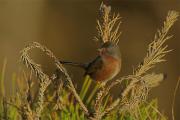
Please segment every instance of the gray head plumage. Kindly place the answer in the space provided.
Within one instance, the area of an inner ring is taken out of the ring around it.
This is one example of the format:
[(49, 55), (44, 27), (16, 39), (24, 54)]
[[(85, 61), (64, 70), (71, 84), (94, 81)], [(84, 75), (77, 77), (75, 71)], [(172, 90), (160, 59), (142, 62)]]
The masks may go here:
[(120, 50), (118, 45), (112, 42), (108, 41), (109, 42), (105, 42), (101, 47), (100, 50), (104, 51), (103, 52), (103, 54), (108, 55), (109, 55), (120, 58), (121, 56)]

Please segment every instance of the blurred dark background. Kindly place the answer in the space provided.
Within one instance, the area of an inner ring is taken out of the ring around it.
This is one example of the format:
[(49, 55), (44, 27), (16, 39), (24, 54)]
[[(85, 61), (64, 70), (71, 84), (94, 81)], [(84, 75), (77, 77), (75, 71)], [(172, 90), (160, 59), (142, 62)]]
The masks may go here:
[[(89, 0), (25, 0), (0, 0), (0, 57), (1, 69), (4, 58), (7, 58), (7, 66), (5, 80), (7, 94), (11, 94), (11, 82), (12, 74), (18, 72), (21, 65), (19, 62), (19, 51), (31, 41), (37, 41), (45, 45), (54, 52), (56, 56), (63, 60), (70, 60), (78, 62), (84, 62), (92, 60), (96, 55), (96, 49), (99, 44), (92, 39), (96, 34), (96, 20), (98, 17), (98, 12), (101, 1)], [(180, 12), (180, 1), (176, 0), (109, 0), (104, 2), (112, 6), (112, 11), (119, 13), (123, 17), (122, 19), (123, 23), (120, 28), (123, 33), (120, 38), (119, 45), (121, 49), (123, 60), (122, 70), (119, 76), (121, 76), (132, 73), (132, 67), (138, 65), (146, 54), (146, 49), (148, 44), (152, 40), (157, 29), (161, 27), (164, 20), (167, 14), (168, 10), (176, 10)], [(160, 86), (152, 90), (150, 97), (159, 99), (159, 104), (162, 111), (171, 118), (171, 108), (173, 93), (178, 77), (180, 74), (180, 20), (178, 20), (169, 33), (174, 35), (173, 39), (168, 41), (169, 48), (174, 50), (165, 57), (168, 61), (160, 64), (153, 70), (158, 73), (162, 72), (167, 73), (168, 77)], [(52, 62), (39, 52), (34, 52), (34, 57), (43, 65), (46, 72), (51, 73), (54, 69)], [(80, 88), (82, 81), (82, 73), (83, 71), (77, 68), (67, 67), (77, 87)], [(180, 111), (180, 89), (178, 93), (175, 107), (177, 120), (180, 120), (180, 113), (178, 116), (178, 111)], [(115, 89), (117, 92), (118, 88)]]

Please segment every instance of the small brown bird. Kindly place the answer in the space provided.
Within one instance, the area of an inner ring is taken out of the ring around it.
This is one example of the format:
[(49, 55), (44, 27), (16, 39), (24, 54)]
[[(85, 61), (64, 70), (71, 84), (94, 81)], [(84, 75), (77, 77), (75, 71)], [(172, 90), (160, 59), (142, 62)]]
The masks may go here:
[(99, 50), (98, 48), (98, 55), (94, 60), (89, 63), (85, 64), (69, 62), (61, 61), (59, 61), (63, 64), (71, 65), (80, 67), (84, 69), (85, 71), (85, 75), (89, 75), (92, 79), (98, 82), (107, 82), (107, 81), (112, 79), (113, 78), (120, 72), (121, 66), (121, 56), (119, 48), (115, 43), (109, 42), (107, 42), (103, 44)]

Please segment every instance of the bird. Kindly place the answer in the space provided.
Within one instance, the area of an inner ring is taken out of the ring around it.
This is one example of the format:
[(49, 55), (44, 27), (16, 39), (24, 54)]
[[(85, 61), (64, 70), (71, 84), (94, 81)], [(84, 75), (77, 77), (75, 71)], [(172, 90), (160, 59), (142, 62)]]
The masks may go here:
[(70, 65), (80, 67), (84, 69), (85, 71), (84, 75), (89, 75), (91, 79), (99, 83), (106, 82), (112, 79), (120, 72), (121, 68), (121, 55), (120, 50), (118, 45), (110, 41), (103, 43), (101, 47), (98, 49), (98, 53), (96, 57), (91, 61), (87, 63), (79, 63), (64, 61), (60, 61), (61, 64)]

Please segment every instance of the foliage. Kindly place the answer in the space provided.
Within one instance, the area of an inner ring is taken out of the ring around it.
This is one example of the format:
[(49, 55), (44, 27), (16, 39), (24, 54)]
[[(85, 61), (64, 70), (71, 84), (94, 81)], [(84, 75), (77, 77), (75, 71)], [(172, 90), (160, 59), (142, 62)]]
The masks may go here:
[[(57, 104), (52, 94), (48, 96), (48, 100), (46, 100), (46, 103), (42, 113), (41, 118), (43, 120), (85, 120), (86, 118), (84, 114), (79, 108), (79, 103), (78, 105), (73, 95), (72, 97), (73, 93), (66, 89), (61, 89), (61, 97), (58, 102)], [(146, 103), (142, 103), (139, 107), (137, 113), (137, 117), (132, 114), (128, 112), (124, 112), (114, 111), (110, 114), (102, 118), (105, 120), (110, 120), (108, 119), (115, 120), (136, 120), (135, 116), (136, 117), (141, 118), (140, 120), (152, 119), (153, 120), (166, 120), (166, 119), (158, 110), (158, 105), (157, 100), (151, 100), (150, 102)], [(21, 116), (21, 110), (18, 106), (24, 102), (23, 97), (16, 93), (10, 99), (6, 99), (6, 101), (4, 101), (2, 97), (1, 99), (0, 110), (0, 116), (2, 120), (17, 120), (22, 119)], [(89, 78), (90, 77), (86, 77), (81, 90), (80, 92), (81, 94), (81, 98), (86, 105), (90, 107), (88, 108), (91, 109), (90, 106), (93, 106), (95, 101), (94, 102), (95, 93), (98, 92), (97, 89), (98, 87), (93, 84)], [(108, 96), (104, 102), (104, 106), (106, 106), (111, 103), (111, 101)], [(26, 87), (29, 85), (27, 84), (24, 86), (24, 83), (21, 82), (22, 85), (19, 86), (22, 86)], [(28, 94), (25, 91), (24, 93), (21, 89), (20, 93), (24, 94)], [(22, 77), (25, 79), (31, 78), (32, 77)], [(86, 93), (91, 92), (90, 96)], [(91, 91), (93, 86), (93, 92)], [(19, 79), (21, 78), (17, 78), (15, 79)], [(3, 81), (3, 79), (0, 80)], [(2, 88), (1, 91), (3, 91)], [(30, 80), (33, 81), (32, 79)], [(87, 98), (85, 99), (82, 98)]]
[[(21, 51), (21, 62), (30, 70), (29, 74), (25, 73), (12, 79), (12, 83), (18, 82), (19, 90), (12, 92), (15, 94), (8, 98), (5, 95), (4, 82), (4, 78), (6, 62), (5, 61), (1, 76), (1, 86), (0, 113), (1, 119), (10, 120), (41, 120), (84, 120), (88, 119), (93, 120), (110, 120), (108, 119), (117, 120), (166, 120), (167, 118), (159, 112), (157, 102), (157, 100), (151, 100), (148, 102), (147, 98), (149, 93), (152, 88), (158, 86), (164, 78), (164, 74), (147, 73), (159, 63), (165, 61), (165, 55), (171, 51), (165, 43), (165, 42), (172, 37), (167, 35), (169, 30), (177, 19), (178, 15), (177, 11), (169, 11), (162, 28), (158, 31), (153, 40), (149, 45), (147, 49), (147, 54), (143, 60), (143, 61), (131, 74), (112, 81), (108, 81), (108, 83), (93, 84), (89, 76), (86, 76), (80, 93), (78, 93), (72, 79), (64, 66), (60, 63), (58, 58), (46, 47), (36, 42), (31, 43)], [(97, 21), (98, 36), (95, 38), (102, 43), (109, 41), (118, 44), (120, 35), (119, 28), (121, 22), (119, 14), (111, 15), (111, 10), (110, 6), (107, 6), (102, 3), (100, 9), (102, 20)], [(57, 69), (52, 76), (46, 75), (40, 65), (34, 62), (28, 54), (33, 48), (38, 48), (45, 54), (52, 59)], [(113, 98), (113, 95), (110, 94), (110, 90), (117, 84), (120, 84), (120, 94), (117, 98)], [(24, 85), (22, 81), (25, 81)], [(16, 88), (14, 84), (13, 88)]]

